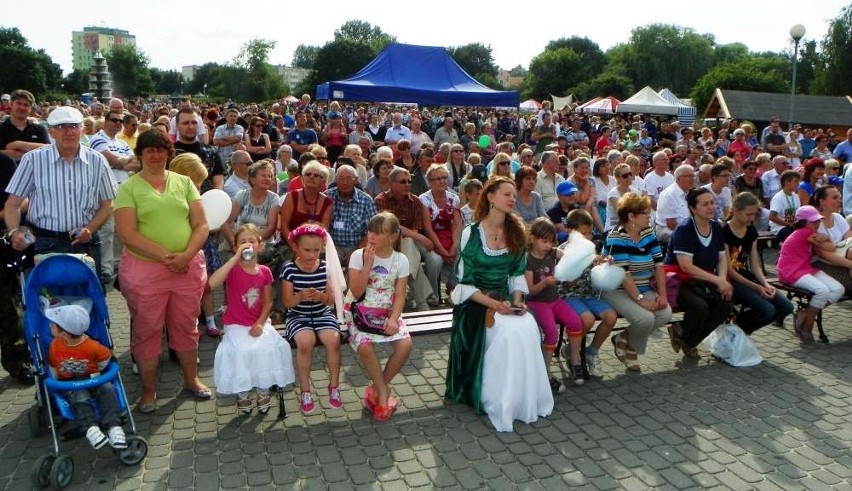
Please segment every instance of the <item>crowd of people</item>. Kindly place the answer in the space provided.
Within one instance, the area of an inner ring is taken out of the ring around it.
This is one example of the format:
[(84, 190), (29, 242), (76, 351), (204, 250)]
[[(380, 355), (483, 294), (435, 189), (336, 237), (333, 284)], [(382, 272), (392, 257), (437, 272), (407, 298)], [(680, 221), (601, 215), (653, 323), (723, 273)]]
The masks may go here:
[[(164, 330), (182, 370), (186, 390), (200, 400), (214, 394), (197, 376), (199, 330), (222, 338), (213, 364), (217, 393), (235, 395), (241, 412), (268, 411), (271, 387), (298, 382), (300, 411), (309, 415), (318, 406), (308, 375), (317, 341), (326, 347), (328, 408), (340, 408), (340, 332), (346, 332), (369, 380), (363, 403), (377, 421), (387, 421), (398, 406), (391, 384), (413, 350), (402, 312), (453, 306), (453, 324), (445, 397), (488, 414), (496, 430), (511, 431), (513, 420), (533, 421), (552, 412), (554, 396), (567, 388), (550, 370), (564, 329), (564, 356), (573, 385), (604, 374), (600, 358), (609, 337), (613, 355), (629, 370), (639, 372), (650, 334), (667, 324), (673, 350), (698, 358), (698, 344), (741, 304), (736, 321), (748, 335), (773, 322), (781, 326), (794, 309), (769, 282), (758, 258), (757, 237), (770, 232), (781, 245), (777, 270), (781, 282), (813, 292), (808, 308), (794, 317), (793, 332), (803, 343), (813, 341), (812, 328), (819, 310), (850, 293), (852, 259), (846, 255), (852, 199), (852, 129), (837, 143), (831, 131), (797, 126), (783, 132), (777, 117), (763, 130), (730, 119), (713, 128), (639, 116), (588, 116), (568, 107), (529, 114), (478, 108), (448, 110), (370, 105), (315, 104), (306, 95), (296, 104), (195, 104), (187, 98), (174, 105), (113, 98), (106, 103), (37, 104), (31, 93), (20, 89), (4, 97), (0, 112), (0, 161), (7, 242), (17, 251), (87, 253), (93, 257), (102, 283), (119, 285), (132, 317), (131, 352), (143, 383), (136, 409), (147, 413), (156, 410), (156, 382)], [(602, 293), (592, 286), (589, 267), (573, 282), (557, 282), (553, 270), (573, 241), (595, 240), (600, 249), (592, 264), (612, 263), (627, 271), (620, 288)], [(9, 319), (3, 319), (3, 368), (26, 381), (26, 358)], [(200, 196), (211, 188), (225, 191), (233, 203), (221, 230), (210, 230)], [(295, 370), (288, 345), (270, 326), (279, 315), (296, 350)], [(212, 289), (225, 288), (221, 325), (217, 321)], [(373, 346), (388, 343), (393, 353), (383, 368)], [(625, 331), (612, 335), (618, 316), (627, 319)], [(684, 312), (683, 323), (671, 323), (673, 309)], [(582, 340), (598, 324), (590, 344)]]

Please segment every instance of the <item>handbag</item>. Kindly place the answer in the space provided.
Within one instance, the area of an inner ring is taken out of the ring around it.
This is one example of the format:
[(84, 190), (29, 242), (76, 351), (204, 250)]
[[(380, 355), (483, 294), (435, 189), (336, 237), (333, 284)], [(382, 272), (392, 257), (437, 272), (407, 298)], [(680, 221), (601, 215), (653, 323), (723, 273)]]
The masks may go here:
[(350, 306), (353, 322), (355, 326), (358, 330), (366, 333), (387, 336), (384, 330), (385, 323), (389, 317), (391, 312), (391, 308), (375, 307), (369, 307), (361, 304), (366, 295), (366, 291), (359, 299), (351, 302)]
[(834, 253), (841, 257), (848, 259), (848, 253), (851, 248), (852, 250), (852, 238), (848, 238), (842, 240), (835, 243), (835, 248)]

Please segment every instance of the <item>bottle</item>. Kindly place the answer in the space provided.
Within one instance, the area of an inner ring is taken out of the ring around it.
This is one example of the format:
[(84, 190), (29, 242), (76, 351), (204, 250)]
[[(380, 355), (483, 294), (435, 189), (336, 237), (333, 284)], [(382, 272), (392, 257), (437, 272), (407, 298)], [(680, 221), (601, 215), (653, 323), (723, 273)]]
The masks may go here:
[(254, 256), (254, 252), (253, 247), (250, 246), (242, 251), (241, 253), (241, 257), (243, 261), (250, 261)]

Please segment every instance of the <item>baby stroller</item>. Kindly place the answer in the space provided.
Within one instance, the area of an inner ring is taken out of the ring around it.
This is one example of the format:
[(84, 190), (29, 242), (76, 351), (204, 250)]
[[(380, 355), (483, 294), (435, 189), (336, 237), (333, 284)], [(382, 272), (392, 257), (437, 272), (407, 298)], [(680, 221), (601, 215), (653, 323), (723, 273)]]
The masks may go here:
[[(24, 291), (24, 333), (31, 357), (36, 384), (36, 404), (29, 411), (28, 416), (31, 432), (34, 437), (49, 429), (53, 440), (53, 451), (38, 457), (31, 472), (33, 483), (37, 488), (51, 485), (61, 490), (71, 482), (74, 470), (74, 463), (71, 456), (60, 452), (58, 434), (58, 419), (73, 421), (74, 415), (70, 403), (63, 395), (63, 391), (95, 388), (111, 381), (115, 387), (118, 406), (123, 421), (129, 421), (131, 428), (126, 437), (127, 449), (113, 449), (120, 462), (126, 465), (137, 465), (147, 456), (148, 445), (145, 439), (136, 434), (135, 423), (130, 411), (117, 360), (113, 358), (99, 376), (84, 380), (60, 381), (54, 378), (49, 370), (48, 351), (52, 338), (49, 320), (42, 314), (42, 297), (49, 296), (53, 302), (70, 301), (74, 298), (83, 297), (92, 304), (90, 326), (86, 335), (112, 350), (113, 345), (109, 332), (109, 314), (100, 281), (93, 268), (81, 259), (72, 255), (51, 255), (38, 262), (28, 277)], [(94, 410), (98, 413), (97, 403), (91, 399)]]

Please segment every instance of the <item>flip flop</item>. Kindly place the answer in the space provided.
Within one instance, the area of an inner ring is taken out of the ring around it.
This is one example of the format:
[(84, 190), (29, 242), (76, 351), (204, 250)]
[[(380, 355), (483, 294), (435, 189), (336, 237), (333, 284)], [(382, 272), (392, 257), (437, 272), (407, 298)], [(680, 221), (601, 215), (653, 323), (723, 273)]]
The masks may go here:
[(617, 334), (611, 337), (611, 341), (614, 347), (614, 352), (617, 359), (621, 362), (627, 365), (627, 356), (626, 343), (619, 339), (619, 335)]
[(392, 397), (388, 397), (388, 404), (385, 406), (377, 405), (373, 414), (374, 420), (380, 422), (385, 422), (389, 420), (393, 415), (398, 404), (398, 401)]
[(365, 389), (364, 396), (363, 404), (365, 409), (367, 409), (371, 413), (373, 413), (378, 405), (378, 401), (372, 384)]

